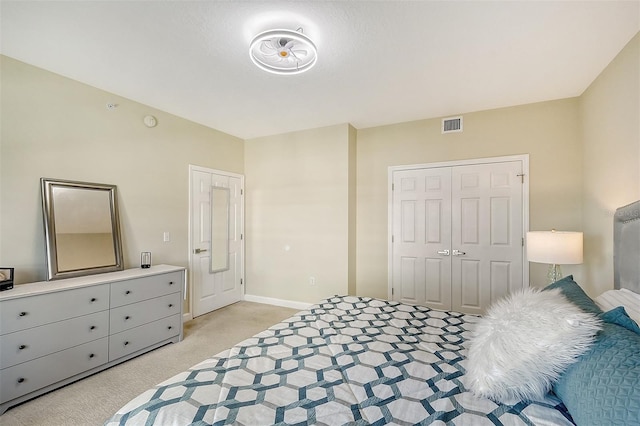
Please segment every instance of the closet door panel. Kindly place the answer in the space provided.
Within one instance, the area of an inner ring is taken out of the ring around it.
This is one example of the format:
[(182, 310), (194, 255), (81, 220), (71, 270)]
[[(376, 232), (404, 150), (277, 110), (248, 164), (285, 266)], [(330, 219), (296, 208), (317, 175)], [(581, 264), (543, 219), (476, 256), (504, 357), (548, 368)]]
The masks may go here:
[[(494, 300), (522, 287), (522, 269), (523, 265), (522, 244), (522, 185), (518, 175), (522, 173), (520, 161), (483, 164), (454, 167), (452, 171), (452, 212), (453, 222), (461, 225), (452, 227), (452, 309), (469, 313), (482, 314)], [(470, 266), (473, 262), (475, 266), (475, 276)]]
[(398, 171), (393, 174), (393, 237), (392, 250), (393, 268), (392, 277), (393, 299), (408, 303), (420, 304), (439, 309), (451, 309), (451, 265), (450, 256), (442, 253), (450, 249), (451, 221), (450, 202), (451, 180), (451, 172), (449, 168), (440, 169), (422, 169)]

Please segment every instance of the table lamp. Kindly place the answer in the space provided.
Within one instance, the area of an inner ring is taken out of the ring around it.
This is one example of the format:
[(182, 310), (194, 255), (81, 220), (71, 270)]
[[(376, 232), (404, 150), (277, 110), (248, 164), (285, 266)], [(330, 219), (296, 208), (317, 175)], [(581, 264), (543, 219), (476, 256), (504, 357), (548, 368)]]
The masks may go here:
[(526, 244), (527, 254), (527, 260), (530, 262), (550, 264), (547, 275), (548, 283), (554, 282), (562, 278), (560, 264), (581, 264), (583, 261), (583, 232), (569, 232), (552, 230), (550, 231), (537, 231), (527, 232)]

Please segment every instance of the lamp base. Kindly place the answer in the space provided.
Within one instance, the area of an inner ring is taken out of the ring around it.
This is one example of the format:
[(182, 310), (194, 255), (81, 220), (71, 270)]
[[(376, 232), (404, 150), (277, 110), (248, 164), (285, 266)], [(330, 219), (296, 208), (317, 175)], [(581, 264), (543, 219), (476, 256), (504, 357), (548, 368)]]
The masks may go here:
[(549, 266), (547, 274), (547, 278), (548, 284), (554, 283), (562, 278), (563, 278), (560, 265), (556, 264), (549, 265)]

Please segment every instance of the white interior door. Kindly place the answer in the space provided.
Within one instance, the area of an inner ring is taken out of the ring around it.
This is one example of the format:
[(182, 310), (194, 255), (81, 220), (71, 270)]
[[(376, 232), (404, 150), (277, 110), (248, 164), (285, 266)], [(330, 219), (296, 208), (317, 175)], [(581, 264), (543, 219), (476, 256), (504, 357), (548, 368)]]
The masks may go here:
[(448, 310), (451, 306), (451, 259), (450, 255), (451, 241), (451, 168), (434, 168), (428, 169), (398, 171), (393, 174), (393, 250), (393, 299), (407, 303), (425, 305), (435, 309)]
[(523, 204), (522, 200), (523, 186), (521, 181), (522, 163), (518, 161), (510, 162), (452, 167), (452, 254), (452, 310), (480, 315), (494, 301), (523, 286)]
[[(192, 166), (190, 170), (191, 184), (191, 230), (191, 245), (192, 312), (195, 317), (241, 300), (243, 296), (243, 273), (244, 267), (243, 242), (243, 176)], [(228, 257), (227, 268), (219, 267), (219, 261), (213, 261), (216, 266), (212, 266), (212, 229), (220, 229), (222, 225), (218, 223), (212, 228), (212, 220), (218, 220), (222, 215), (212, 215), (212, 188), (225, 188), (224, 194), (228, 194), (228, 208), (226, 218), (228, 233)]]
[(438, 309), (480, 314), (495, 300), (523, 286), (524, 275), (522, 238), (524, 234), (523, 160), (509, 161), (504, 160), (478, 164), (438, 165), (393, 170), (391, 174), (392, 188), (390, 218), (391, 237), (390, 258), (390, 278), (391, 296), (394, 300), (423, 305)]

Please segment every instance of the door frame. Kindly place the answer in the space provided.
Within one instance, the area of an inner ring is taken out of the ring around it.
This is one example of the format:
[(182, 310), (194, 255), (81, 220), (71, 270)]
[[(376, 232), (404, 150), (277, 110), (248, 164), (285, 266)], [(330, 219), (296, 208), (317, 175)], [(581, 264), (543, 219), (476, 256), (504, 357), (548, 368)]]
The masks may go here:
[[(419, 169), (449, 167), (509, 162), (520, 161), (522, 165), (523, 177), (522, 207), (523, 215), (522, 219), (523, 229), (523, 239), (529, 229), (529, 154), (521, 154), (517, 155), (459, 160), (429, 163), (393, 166), (388, 166), (388, 235), (387, 239), (388, 245), (388, 292), (387, 296), (388, 300), (393, 300), (392, 290), (393, 288), (393, 244), (392, 240), (393, 234), (393, 173), (397, 171), (402, 171)], [(525, 246), (524, 243), (522, 247), (523, 265), (523, 285), (529, 286), (529, 268), (526, 259)]]
[[(189, 268), (192, 272), (194, 267), (193, 262), (192, 220), (192, 177), (193, 171), (198, 171), (231, 177), (240, 179), (241, 192), (240, 203), (240, 217), (238, 218), (240, 225), (240, 231), (242, 235), (240, 251), (241, 252), (240, 269), (241, 280), (244, 282), (245, 275), (245, 249), (244, 216), (245, 208), (244, 185), (244, 175), (227, 171), (189, 164), (188, 183), (188, 190), (189, 192), (188, 201), (188, 260)], [(194, 296), (192, 274), (188, 274), (187, 281), (189, 317), (183, 320), (193, 319), (193, 294)], [(242, 289), (241, 300), (244, 300), (246, 286), (242, 284)]]

